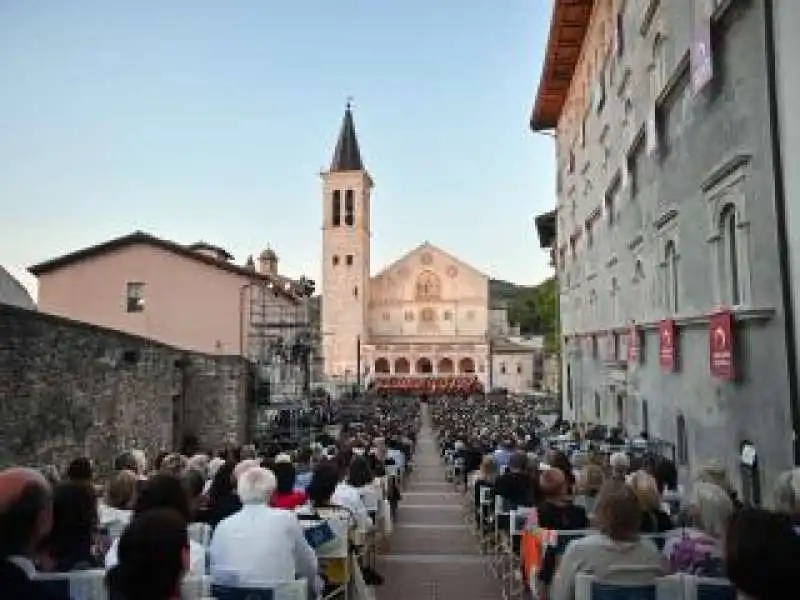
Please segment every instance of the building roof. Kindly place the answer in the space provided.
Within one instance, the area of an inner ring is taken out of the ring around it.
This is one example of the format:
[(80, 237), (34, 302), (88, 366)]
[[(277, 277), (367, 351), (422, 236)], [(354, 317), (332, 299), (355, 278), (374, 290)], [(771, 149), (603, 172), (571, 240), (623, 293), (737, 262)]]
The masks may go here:
[(496, 355), (503, 354), (532, 354), (540, 351), (541, 349), (528, 345), (519, 344), (506, 340), (497, 341), (492, 343), (492, 353)]
[(245, 277), (251, 280), (263, 282), (270, 284), (286, 298), (297, 301), (298, 297), (294, 290), (297, 283), (283, 277), (255, 272), (247, 267), (234, 264), (225, 260), (221, 260), (197, 251), (196, 244), (187, 246), (140, 231), (136, 231), (130, 234), (116, 238), (63, 255), (29, 267), (28, 271), (35, 276), (40, 276), (82, 261), (135, 245), (149, 245), (207, 265)]
[(540, 243), (540, 248), (551, 248), (555, 242), (557, 233), (556, 226), (556, 211), (553, 210), (535, 217), (535, 224)]
[(330, 172), (363, 171), (364, 167), (361, 156), (353, 119), (351, 106), (348, 101), (334, 152), (330, 168)]
[(259, 255), (260, 260), (274, 261), (278, 260), (277, 255), (270, 246), (261, 252), (260, 257)]
[(530, 123), (532, 130), (537, 131), (555, 128), (562, 112), (587, 31), (595, 0), (555, 0), (542, 72)]
[(232, 254), (223, 247), (215, 245), (202, 241), (197, 242), (186, 246), (191, 250), (197, 251), (200, 250), (205, 250), (213, 252), (222, 257), (226, 260), (231, 261), (235, 258)]

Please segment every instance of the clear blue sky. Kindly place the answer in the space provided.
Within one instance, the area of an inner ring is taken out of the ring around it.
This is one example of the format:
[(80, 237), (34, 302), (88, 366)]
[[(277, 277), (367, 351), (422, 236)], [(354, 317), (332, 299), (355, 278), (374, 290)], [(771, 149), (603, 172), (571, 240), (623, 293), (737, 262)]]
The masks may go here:
[(552, 0), (236, 0), (228, 3), (209, 0), (41, 0), (0, 0), (0, 262), (32, 288), (32, 280), (23, 270), (32, 263), (139, 229), (185, 243), (203, 240), (226, 246), (241, 261), (269, 244), (279, 253), (286, 274), (319, 276), (321, 208), (319, 171), (329, 163), (347, 95), (354, 97), (355, 120), (364, 159), (376, 183), (373, 205), (373, 270), (377, 270), (426, 239), (496, 277), (523, 283), (536, 283), (549, 274), (545, 253), (539, 249), (531, 218), (554, 205), (553, 140), (530, 132), (527, 123), (539, 78)]

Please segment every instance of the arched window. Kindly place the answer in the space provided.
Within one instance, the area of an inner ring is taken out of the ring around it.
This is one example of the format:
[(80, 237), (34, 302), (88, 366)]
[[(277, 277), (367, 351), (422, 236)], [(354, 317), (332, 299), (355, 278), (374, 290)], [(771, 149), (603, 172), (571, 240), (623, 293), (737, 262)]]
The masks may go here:
[(678, 276), (677, 253), (674, 241), (668, 241), (665, 247), (665, 302), (667, 310), (674, 314), (678, 312), (679, 308), (679, 287)]
[(741, 301), (741, 293), (738, 255), (736, 210), (734, 205), (728, 203), (720, 213), (720, 242), (722, 246), (721, 259), (722, 288), (724, 295), (724, 300), (732, 306), (740, 305)]
[(379, 357), (381, 358), (376, 359), (374, 367), (375, 373), (386, 374), (390, 373), (390, 364), (388, 359), (384, 357)]
[(618, 301), (619, 299), (618, 289), (618, 285), (616, 277), (612, 277), (611, 282), (611, 287), (610, 291), (611, 299), (611, 321), (612, 325), (617, 325), (617, 320), (619, 317)]
[(394, 370), (395, 374), (410, 374), (410, 364), (409, 360), (403, 357), (395, 359)]
[(459, 362), (459, 373), (475, 373), (475, 363), (473, 359), (469, 357), (463, 357)]
[(601, 412), (601, 400), (599, 392), (594, 392), (595, 415), (596, 419), (600, 420), (602, 415)]
[(332, 194), (332, 226), (337, 227), (341, 225), (341, 215), (342, 211), (341, 194), (340, 190), (334, 190)]
[(355, 219), (355, 211), (354, 194), (352, 189), (347, 189), (345, 192), (345, 203), (344, 218), (346, 226), (353, 226)]
[(660, 95), (666, 84), (666, 55), (665, 51), (666, 47), (665, 38), (660, 32), (655, 34), (652, 50), (652, 92), (654, 101)]
[(647, 400), (642, 400), (642, 432), (649, 432), (649, 408)]
[(441, 296), (441, 282), (439, 277), (432, 271), (423, 271), (418, 277), (416, 283), (416, 299), (419, 301), (440, 300)]
[(430, 358), (422, 357), (417, 360), (416, 367), (416, 373), (423, 374), (429, 374), (433, 372), (433, 366)]
[(440, 360), (437, 367), (437, 372), (440, 374), (453, 374), (455, 369), (452, 359), (444, 357)]
[(420, 317), (421, 322), (429, 323), (435, 321), (436, 315), (434, 309), (427, 307), (429, 308), (424, 308), (421, 312)]

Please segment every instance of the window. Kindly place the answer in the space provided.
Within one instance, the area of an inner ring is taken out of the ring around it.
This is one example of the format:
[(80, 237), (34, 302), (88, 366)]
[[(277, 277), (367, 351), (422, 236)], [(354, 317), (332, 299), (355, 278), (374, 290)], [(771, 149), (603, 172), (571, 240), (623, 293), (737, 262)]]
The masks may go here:
[(618, 12), (615, 17), (615, 30), (616, 52), (618, 58), (623, 56), (625, 48), (624, 23), (624, 16), (622, 12)]
[(404, 318), (406, 322), (412, 322), (414, 319), (414, 313), (411, 311), (406, 311), (404, 315)]
[(665, 298), (667, 310), (674, 314), (678, 312), (679, 308), (679, 293), (678, 270), (678, 258), (674, 241), (668, 241), (665, 247)]
[(504, 362), (501, 362), (500, 365), (500, 373), (502, 374), (506, 374), (506, 366)]
[(353, 255), (349, 254), (347, 255), (346, 256), (346, 265), (348, 266), (352, 266), (353, 264)]
[(618, 304), (619, 302), (618, 285), (616, 277), (612, 277), (611, 282), (611, 287), (610, 291), (611, 299), (611, 324), (616, 325), (619, 315)]
[(358, 286), (354, 286), (353, 291), (353, 296), (356, 298), (358, 298), (358, 294), (359, 290), (358, 291)]
[(441, 296), (441, 281), (437, 274), (432, 271), (423, 271), (416, 280), (416, 298), (418, 301), (439, 300)]
[(573, 383), (571, 375), (571, 365), (567, 365), (566, 374), (566, 384), (567, 396), (568, 404), (571, 411), (574, 407), (573, 388)]
[(390, 313), (388, 312), (383, 312), (382, 315), (382, 320), (385, 321), (389, 321), (390, 319)]
[(421, 311), (420, 318), (421, 321), (429, 323), (435, 321), (435, 311), (431, 308), (425, 308)]
[(140, 282), (128, 282), (126, 288), (126, 309), (128, 313), (134, 313), (143, 312), (145, 304), (144, 297), (144, 290), (145, 284)]
[(678, 464), (682, 466), (688, 465), (689, 461), (688, 437), (685, 418), (681, 413), (676, 418), (676, 456)]
[(339, 190), (334, 190), (332, 197), (332, 226), (337, 227), (341, 225), (341, 194)]
[(594, 392), (595, 417), (595, 418), (600, 419), (601, 419), (601, 400), (600, 395), (598, 392)]
[(354, 194), (352, 189), (347, 189), (345, 192), (345, 226), (354, 226), (354, 214), (355, 210), (354, 205)]
[(334, 266), (338, 266), (340, 261), (340, 259), (338, 255), (333, 255), (332, 258), (332, 265)]
[(607, 221), (609, 227), (613, 227), (615, 220), (615, 216), (616, 204), (615, 200), (616, 190), (616, 186), (606, 194), (604, 201), (604, 210), (606, 215)]
[(634, 264), (633, 281), (635, 283), (639, 283), (644, 281), (645, 277), (644, 268), (640, 259), (636, 259)]
[(452, 311), (448, 311), (450, 310), (444, 312), (444, 316), (443, 317), (445, 321), (451, 321), (453, 317), (453, 315)]
[(649, 408), (647, 400), (642, 399), (642, 431), (648, 434), (649, 430)]
[(585, 222), (586, 243), (587, 249), (592, 248), (593, 244), (593, 233), (592, 229), (593, 223), (593, 219)]
[(516, 366), (516, 370), (517, 374), (521, 374), (522, 372), (522, 368), (521, 364), (518, 363)]
[(570, 174), (574, 172), (575, 168), (575, 157), (574, 150), (570, 149), (568, 157), (568, 173)]
[(740, 272), (738, 259), (737, 230), (737, 222), (735, 206), (729, 203), (723, 209), (720, 216), (720, 242), (722, 246), (721, 258), (723, 283), (722, 288), (725, 295), (724, 300), (734, 307), (741, 304)]

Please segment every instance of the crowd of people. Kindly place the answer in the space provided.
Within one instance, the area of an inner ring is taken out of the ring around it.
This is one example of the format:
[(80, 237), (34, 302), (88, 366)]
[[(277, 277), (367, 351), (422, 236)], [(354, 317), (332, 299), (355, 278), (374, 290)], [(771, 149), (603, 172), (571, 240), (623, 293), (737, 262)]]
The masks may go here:
[[(500, 499), (506, 508), (526, 510), (526, 529), (540, 533), (529, 537), (536, 544), (524, 566), (530, 594), (555, 600), (574, 600), (576, 575), (587, 571), (599, 579), (634, 584), (676, 572), (728, 580), (751, 600), (767, 600), (794, 596), (800, 588), (800, 468), (781, 475), (775, 492), (772, 510), (743, 505), (725, 469), (713, 461), (699, 467), (685, 486), (679, 484), (678, 470), (671, 459), (654, 453), (642, 436), (630, 441), (619, 427), (607, 432), (605, 441), (581, 428), (560, 424), (556, 431), (546, 428), (530, 405), (499, 400), (493, 401), (476, 397), (466, 401), (443, 399), (433, 407), (433, 419), (439, 434), (443, 456), (448, 458), (477, 512), (487, 494)], [(583, 533), (561, 550), (543, 532), (576, 531)], [(476, 512), (476, 526), (486, 521)], [(575, 443), (588, 438), (600, 443)], [(529, 547), (523, 544), (518, 550), (524, 555)]]
[[(63, 469), (39, 470), (20, 466), (0, 471), (0, 598), (12, 600), (67, 599), (64, 589), (45, 584), (48, 574), (98, 573), (111, 600), (172, 600), (187, 596), (182, 591), (189, 579), (206, 581), (212, 587), (256, 588), (274, 583), (305, 580), (308, 598), (328, 597), (350, 585), (355, 572), (365, 586), (378, 586), (383, 582), (370, 557), (370, 547), (388, 530), (400, 499), (403, 475), (410, 469), (419, 421), (418, 400), (375, 398), (372, 418), (356, 423), (340, 423), (339, 438), (289, 449), (270, 446), (259, 453), (253, 446), (227, 447), (218, 452), (164, 453), (151, 457), (138, 450), (126, 451), (115, 458), (110, 472), (103, 473), (91, 457), (77, 457)], [(324, 562), (320, 549), (343, 537), (346, 559)], [(193, 597), (206, 597), (206, 588)]]
[[(769, 600), (791, 596), (800, 584), (800, 468), (780, 476), (771, 510), (743, 505), (725, 469), (713, 462), (701, 466), (684, 482), (671, 459), (654, 452), (643, 435), (632, 441), (618, 428), (605, 435), (559, 422), (550, 427), (534, 405), (525, 400), (482, 395), (371, 395), (365, 400), (371, 407), (354, 422), (346, 419), (337, 423), (337, 435), (293, 447), (226, 447), (217, 452), (184, 451), (150, 457), (136, 449), (119, 454), (110, 469), (102, 468), (102, 457), (75, 457), (64, 470), (15, 467), (0, 472), (0, 598), (50, 600), (67, 598), (60, 588), (44, 585), (46, 574), (99, 573), (110, 600), (169, 600), (204, 597), (208, 589), (191, 596), (185, 593), (187, 581), (206, 580), (211, 586), (252, 587), (301, 579), (309, 598), (329, 597), (342, 587), (342, 565), (325, 561), (322, 551), (331, 540), (345, 538), (345, 587), (356, 572), (366, 586), (380, 586), (382, 578), (370, 553), (396, 517), (404, 476), (412, 469), (414, 448), (421, 423), (421, 402), (426, 403), (454, 482), (465, 494), (479, 535), (486, 537), (485, 498), (499, 499), (506, 510), (526, 511), (525, 535), (517, 549), (530, 596), (555, 600), (574, 600), (578, 573), (591, 572), (596, 578), (638, 584), (673, 572), (726, 579), (750, 600)], [(545, 532), (580, 532), (567, 544), (549, 544)]]

